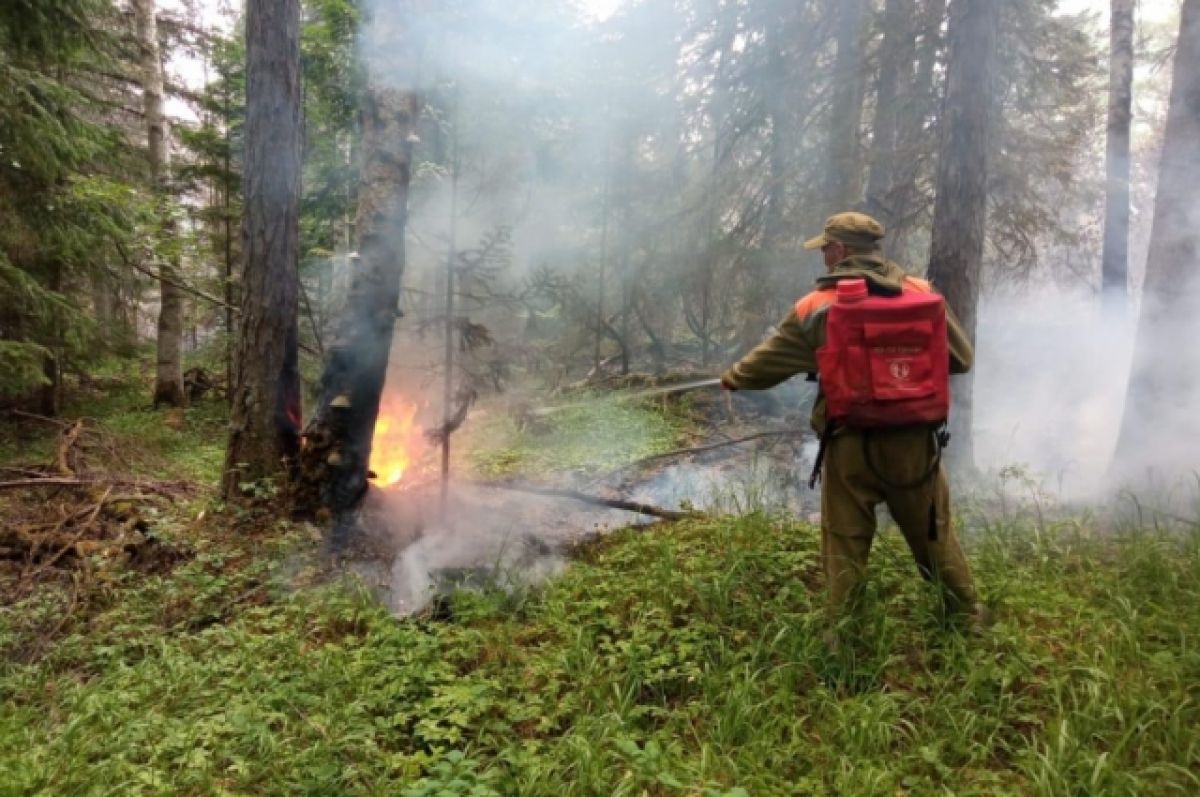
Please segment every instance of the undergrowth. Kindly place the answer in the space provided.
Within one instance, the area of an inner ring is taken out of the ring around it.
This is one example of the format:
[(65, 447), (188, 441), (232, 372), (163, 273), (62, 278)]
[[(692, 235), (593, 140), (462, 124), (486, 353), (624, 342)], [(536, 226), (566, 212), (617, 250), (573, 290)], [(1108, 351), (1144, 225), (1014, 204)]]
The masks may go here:
[[(762, 513), (622, 531), (590, 545), (564, 574), (540, 588), (513, 593), (459, 592), (444, 615), (397, 621), (352, 581), (317, 586), (303, 565), (316, 541), (289, 523), (241, 525), (235, 512), (195, 519), (190, 506), (160, 520), (194, 555), (166, 573), (95, 569), (85, 590), (49, 585), (0, 608), (0, 795), (554, 795), (1097, 795), (1200, 794), (1200, 527), (1188, 531), (1061, 512), (1015, 513), (1004, 494), (969, 508), (964, 535), (981, 589), (998, 621), (981, 635), (968, 635), (944, 617), (936, 591), (917, 577), (898, 533), (882, 533), (872, 555), (870, 586), (859, 614), (847, 620), (835, 653), (828, 648), (815, 527)], [(480, 426), (493, 445), (476, 463), (490, 475), (615, 466), (677, 444), (679, 421), (633, 407), (583, 406), (530, 427)], [(72, 412), (87, 415), (128, 446), (138, 468), (166, 477), (215, 483), (224, 441), (222, 404), (213, 400), (171, 417), (145, 408), (143, 391), (130, 389), (94, 396)], [(53, 452), (54, 428), (33, 432), (4, 427), (0, 460), (34, 462)]]
[(459, 594), (450, 621), (394, 620), (353, 585), (294, 589), (283, 554), (266, 539), (257, 555), (236, 557), (215, 545), (173, 573), (116, 585), (123, 595), (33, 661), (17, 655), (31, 642), (18, 618), (55, 611), (43, 595), (0, 617), (0, 794), (788, 795), (792, 794), (1129, 795), (1195, 794), (1200, 787), (1200, 602), (1200, 537), (1128, 531), (1114, 539), (1094, 538), (1084, 526), (1062, 523), (1043, 529), (1008, 521), (971, 540), (977, 577), (996, 610), (998, 623), (980, 636), (965, 635), (942, 618), (935, 592), (916, 577), (898, 533), (883, 534), (877, 544), (866, 602), (835, 655), (826, 648), (815, 529), (762, 514), (621, 532), (590, 548), (564, 575), (539, 590), (514, 594)]

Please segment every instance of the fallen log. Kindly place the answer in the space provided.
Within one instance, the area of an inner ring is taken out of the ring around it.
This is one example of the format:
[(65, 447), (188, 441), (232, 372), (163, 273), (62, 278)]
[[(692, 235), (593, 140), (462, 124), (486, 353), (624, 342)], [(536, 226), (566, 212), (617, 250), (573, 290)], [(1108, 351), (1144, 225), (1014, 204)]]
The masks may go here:
[(573, 490), (516, 483), (473, 481), (460, 481), (471, 486), (511, 491), (572, 500), (593, 505), (641, 514), (668, 520), (680, 520), (703, 517), (704, 513), (693, 511), (672, 510), (638, 502), (592, 495)]

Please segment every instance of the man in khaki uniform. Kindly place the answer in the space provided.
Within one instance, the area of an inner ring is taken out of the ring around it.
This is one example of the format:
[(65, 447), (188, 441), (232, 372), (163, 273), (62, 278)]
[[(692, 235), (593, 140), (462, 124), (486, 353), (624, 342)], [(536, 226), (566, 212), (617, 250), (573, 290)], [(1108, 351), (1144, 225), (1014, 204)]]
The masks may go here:
[[(862, 432), (840, 428), (828, 443), (822, 475), (822, 556), (831, 607), (835, 613), (851, 599), (864, 579), (868, 556), (876, 529), (875, 507), (884, 502), (902, 531), (923, 577), (939, 579), (948, 591), (953, 610), (965, 613), (975, 624), (983, 622), (986, 610), (978, 600), (969, 567), (953, 530), (947, 478), (940, 462), (930, 478), (922, 479), (933, 463), (937, 446), (929, 428), (917, 427), (872, 432), (865, 438)], [(846, 212), (829, 217), (822, 234), (804, 243), (806, 249), (821, 249), (828, 272), (817, 280), (815, 289), (800, 300), (775, 333), (721, 375), (723, 388), (757, 390), (770, 388), (799, 373), (817, 373), (816, 351), (824, 344), (827, 307), (835, 301), (837, 281), (862, 277), (873, 295), (897, 295), (904, 291), (931, 292), (932, 287), (882, 256), (878, 247), (885, 230), (877, 221), (861, 213)], [(960, 324), (947, 307), (947, 322), (951, 373), (965, 373), (973, 364), (973, 350)], [(825, 429), (825, 399), (819, 394), (812, 410), (811, 423), (819, 436)]]

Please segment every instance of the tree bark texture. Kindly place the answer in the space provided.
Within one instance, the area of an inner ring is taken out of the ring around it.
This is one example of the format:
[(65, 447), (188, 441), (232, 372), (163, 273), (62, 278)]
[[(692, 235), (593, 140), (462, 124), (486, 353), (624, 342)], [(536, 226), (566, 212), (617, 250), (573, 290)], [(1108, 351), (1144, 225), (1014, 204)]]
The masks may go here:
[(863, 0), (838, 0), (835, 4), (837, 16), (837, 49), (829, 127), (829, 170), (827, 174), (826, 202), (830, 214), (850, 209), (862, 200), (862, 168), (860, 130), (865, 90), (864, 45), (867, 2)]
[(921, 193), (918, 183), (926, 161), (923, 155), (930, 122), (936, 115), (939, 106), (935, 68), (941, 55), (943, 40), (942, 29), (946, 14), (946, 0), (925, 0), (919, 15), (916, 70), (899, 117), (896, 148), (896, 163), (892, 173), (892, 186), (889, 200), (890, 214), (889, 234), (884, 243), (898, 256), (904, 256), (909, 235), (922, 211), (919, 200)]
[[(972, 343), (975, 338), (980, 277), (987, 215), (987, 161), (991, 123), (994, 67), (1000, 3), (996, 0), (953, 0), (950, 6), (949, 47), (946, 94), (940, 125), (939, 156), (935, 188), (936, 194), (928, 276), (946, 298), (948, 304), (958, 316)], [(958, 463), (974, 464), (971, 432), (973, 399), (971, 374), (956, 378), (952, 427), (957, 444), (950, 454)]]
[(1107, 121), (1105, 217), (1102, 257), (1102, 289), (1107, 300), (1123, 302), (1128, 293), (1128, 242), (1130, 219), (1130, 142), (1133, 68), (1134, 0), (1112, 0), (1110, 38), (1110, 89)]
[(884, 32), (880, 51), (869, 167), (866, 195), (867, 210), (889, 228), (897, 212), (891, 206), (891, 193), (896, 156), (896, 144), (902, 91), (911, 88), (913, 65), (916, 53), (913, 26), (916, 11), (914, 0), (887, 0), (883, 20)]
[(298, 232), (302, 135), (300, 79), (300, 0), (250, 0), (246, 17), (247, 65), (247, 101), (245, 127), (244, 210), (242, 236), (243, 288), (231, 410), (230, 433), (223, 484), (226, 497), (236, 496), (239, 484), (279, 475), (286, 461), (293, 462), (298, 450), (301, 419), (301, 396), (298, 363)]
[(352, 277), (344, 310), (322, 374), (320, 406), (305, 430), (299, 483), (294, 498), (296, 509), (303, 514), (331, 513), (334, 520), (333, 544), (337, 548), (350, 526), (349, 519), (366, 490), (372, 438), (386, 376), (405, 263), (405, 233), (413, 149), (421, 106), (415, 88), (415, 55), (409, 33), (410, 3), (395, 3), (382, 10), (371, 28), (374, 40), (367, 42), (368, 84), (362, 115), (361, 167), (356, 224), (360, 258)]
[(1200, 435), (1196, 401), (1200, 393), (1200, 246), (1200, 0), (1184, 0), (1166, 124), (1134, 356), (1114, 470), (1121, 477), (1141, 477), (1148, 468), (1193, 470), (1198, 465), (1195, 444)]
[[(164, 203), (166, 176), (170, 161), (167, 145), (167, 125), (163, 110), (164, 82), (158, 41), (155, 0), (132, 0), (142, 75), (143, 103), (147, 134), (147, 151), (151, 188), (159, 202), (164, 237), (171, 238), (174, 227)], [(174, 257), (161, 258), (157, 269), (166, 279), (160, 281), (160, 308), (157, 329), (156, 377), (153, 398), (154, 405), (186, 406), (182, 375), (183, 293), (176, 285), (178, 270)]]

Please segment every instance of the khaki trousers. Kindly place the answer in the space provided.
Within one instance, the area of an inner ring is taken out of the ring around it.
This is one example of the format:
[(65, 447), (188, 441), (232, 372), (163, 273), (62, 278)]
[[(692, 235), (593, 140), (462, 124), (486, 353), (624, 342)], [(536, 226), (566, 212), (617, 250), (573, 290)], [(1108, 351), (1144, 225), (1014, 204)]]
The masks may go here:
[[(875, 507), (883, 502), (902, 531), (923, 578), (939, 580), (958, 605), (954, 609), (970, 610), (978, 600), (969, 567), (953, 529), (947, 478), (940, 464), (936, 473), (919, 486), (907, 490), (890, 486), (874, 472), (865, 459), (863, 433), (846, 430), (829, 441), (822, 476), (822, 559), (829, 592), (830, 608), (837, 612), (855, 595), (865, 578), (868, 556), (876, 530)], [(917, 479), (928, 469), (936, 448), (929, 431), (920, 428), (870, 432), (866, 442), (876, 471), (889, 482), (902, 485)], [(931, 539), (930, 526), (936, 529), (936, 539)]]

